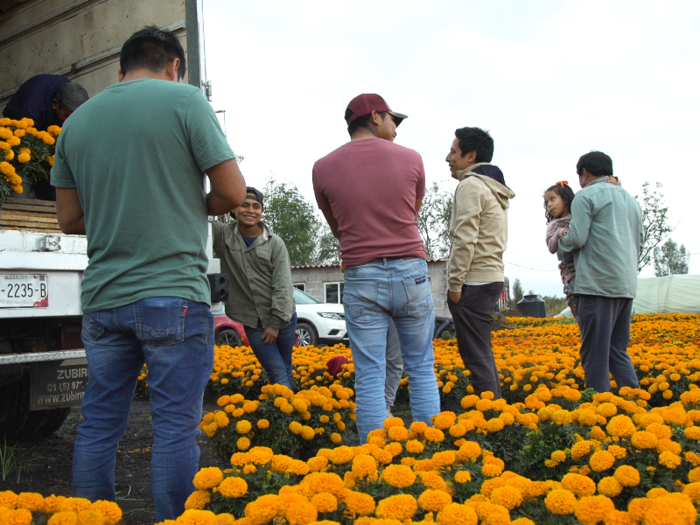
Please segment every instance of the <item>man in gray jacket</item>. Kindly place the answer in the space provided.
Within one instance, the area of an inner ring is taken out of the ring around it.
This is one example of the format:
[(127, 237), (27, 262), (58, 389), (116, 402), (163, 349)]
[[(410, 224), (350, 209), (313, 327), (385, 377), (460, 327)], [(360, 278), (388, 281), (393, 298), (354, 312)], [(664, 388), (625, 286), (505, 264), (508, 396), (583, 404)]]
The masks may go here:
[(578, 311), (582, 340), (580, 352), (586, 387), (601, 392), (611, 391), (610, 372), (619, 387), (639, 388), (638, 381), (627, 348), (629, 344), (632, 304), (637, 288), (637, 267), (643, 239), (642, 212), (636, 200), (620, 186), (606, 183), (607, 176), (613, 176), (612, 159), (600, 151), (593, 151), (580, 157), (576, 168), (582, 190), (576, 194), (571, 207), (572, 217), (568, 234), (559, 241), (558, 250), (559, 260), (573, 255), (576, 274), (573, 284), (573, 291), (579, 301)]

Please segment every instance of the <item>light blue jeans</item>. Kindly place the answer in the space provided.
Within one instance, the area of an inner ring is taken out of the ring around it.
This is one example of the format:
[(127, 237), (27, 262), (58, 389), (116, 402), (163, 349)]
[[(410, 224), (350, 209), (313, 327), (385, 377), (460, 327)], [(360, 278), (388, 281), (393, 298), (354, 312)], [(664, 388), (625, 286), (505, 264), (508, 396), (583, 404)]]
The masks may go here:
[(426, 261), (418, 258), (404, 259), (379, 259), (361, 266), (348, 268), (345, 273), (344, 304), (349, 337), (353, 345), (352, 349), (355, 371), (356, 419), (360, 443), (364, 443), (370, 431), (382, 427), (386, 414), (385, 398), (382, 394), (385, 388), (387, 331), (390, 317), (394, 320), (400, 341), (404, 368), (409, 380), (411, 409), (414, 421), (422, 421), (430, 424), (431, 417), (439, 413), (440, 406), (437, 382), (434, 371), (434, 355), (432, 343), (434, 324), (433, 304)]
[(184, 503), (194, 489), (192, 481), (199, 467), (200, 450), (196, 442), (202, 410), (203, 393), (213, 368), (213, 318), (208, 305), (176, 297), (152, 297), (115, 309), (84, 314), (82, 336), (88, 358), (88, 383), (81, 409), (85, 421), (78, 427), (73, 456), (73, 496), (96, 500), (115, 500), (114, 476), (117, 448), (128, 424), (131, 401), (142, 365), (147, 363), (154, 436), (151, 466), (151, 486), (155, 504), (156, 520), (175, 519), (184, 512)]

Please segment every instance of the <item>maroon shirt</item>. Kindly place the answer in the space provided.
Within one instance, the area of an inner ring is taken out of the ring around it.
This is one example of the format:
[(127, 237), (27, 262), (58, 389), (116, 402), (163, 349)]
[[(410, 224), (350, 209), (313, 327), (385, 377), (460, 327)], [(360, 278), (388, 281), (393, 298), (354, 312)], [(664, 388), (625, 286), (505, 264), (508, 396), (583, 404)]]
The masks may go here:
[(338, 223), (342, 261), (345, 268), (362, 265), (380, 257), (394, 257), (411, 256), (426, 259), (425, 250), (417, 225), (415, 203), (425, 195), (425, 174), (422, 159), (417, 152), (380, 138), (368, 138), (347, 143), (316, 162), (313, 169), (313, 182), (316, 199), (320, 210), (331, 210)]

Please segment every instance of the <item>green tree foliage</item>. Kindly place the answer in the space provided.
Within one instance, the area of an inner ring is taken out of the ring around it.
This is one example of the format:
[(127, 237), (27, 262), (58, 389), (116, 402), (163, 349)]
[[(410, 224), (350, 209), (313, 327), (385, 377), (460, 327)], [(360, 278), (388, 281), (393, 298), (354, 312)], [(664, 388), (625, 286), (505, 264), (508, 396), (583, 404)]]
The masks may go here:
[(520, 281), (519, 278), (516, 278), (513, 287), (511, 306), (512, 309), (516, 310), (519, 302), (523, 299), (524, 295), (524, 290)]
[(565, 309), (568, 305), (567, 301), (565, 297), (547, 296), (542, 296), (542, 298), (545, 302), (547, 317), (552, 317), (558, 314)]
[[(649, 180), (642, 185), (642, 196), (640, 204), (642, 210), (643, 224), (643, 241), (642, 248), (638, 264), (638, 272), (651, 263), (654, 251), (668, 236), (673, 231), (674, 227), (668, 224), (668, 207), (664, 206), (664, 197), (660, 190), (662, 186), (658, 181), (655, 185), (655, 189), (651, 189)], [(634, 197), (639, 201), (639, 196)]]
[(319, 230), (318, 243), (314, 257), (316, 264), (338, 264), (341, 262), (340, 257), (340, 245), (338, 239), (335, 238), (326, 222), (320, 220), (321, 224)]
[(292, 265), (303, 265), (314, 264), (317, 241), (317, 235), (321, 224), (315, 213), (314, 207), (305, 200), (295, 185), (284, 183), (278, 183), (271, 177), (263, 190), (265, 197), (265, 207), (263, 215), (263, 219), (270, 229), (284, 241), (287, 247)]
[(426, 191), (417, 219), (419, 230), (425, 246), (427, 256), (431, 259), (448, 257), (450, 248), (449, 230), (453, 203), (452, 195), (448, 192), (441, 190), (435, 181)]
[(670, 238), (660, 247), (655, 248), (653, 253), (654, 263), (654, 268), (655, 276), (659, 277), (668, 275), (687, 274), (689, 270), (689, 265), (690, 254), (686, 252), (684, 244), (679, 246)]

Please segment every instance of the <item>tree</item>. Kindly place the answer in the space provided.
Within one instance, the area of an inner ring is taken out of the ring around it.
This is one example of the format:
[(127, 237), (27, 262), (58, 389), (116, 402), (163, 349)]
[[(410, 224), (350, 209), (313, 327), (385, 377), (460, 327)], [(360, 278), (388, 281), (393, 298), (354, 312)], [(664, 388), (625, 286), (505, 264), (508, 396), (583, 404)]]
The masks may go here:
[(516, 278), (513, 287), (513, 298), (511, 304), (512, 309), (516, 310), (519, 302), (523, 299), (524, 295), (524, 290), (520, 281), (519, 278)]
[(292, 265), (305, 265), (315, 263), (314, 254), (316, 250), (316, 244), (317, 234), (321, 224), (315, 213), (314, 207), (305, 200), (295, 185), (284, 183), (278, 183), (271, 177), (267, 183), (264, 190), (265, 200), (263, 219), (270, 229), (284, 241), (287, 247)]
[(689, 265), (690, 254), (687, 253), (684, 245), (679, 246), (670, 238), (660, 247), (655, 248), (653, 253), (654, 263), (654, 268), (655, 276), (659, 277), (668, 275), (687, 274), (689, 270), (688, 263)]
[(340, 245), (338, 240), (332, 233), (327, 223), (320, 221), (321, 225), (319, 229), (318, 239), (319, 239), (316, 251), (314, 255), (315, 264), (338, 264), (341, 262), (340, 257)]
[(419, 231), (423, 240), (427, 256), (431, 259), (438, 258), (445, 258), (449, 255), (450, 245), (449, 229), (452, 212), (453, 200), (451, 194), (440, 189), (435, 181), (426, 191), (417, 219)]
[[(655, 186), (655, 190), (650, 190), (650, 182), (648, 181), (642, 185), (642, 197), (641, 204), (643, 223), (643, 236), (642, 247), (638, 265), (638, 272), (651, 263), (653, 252), (661, 243), (675, 228), (667, 223), (667, 217), (668, 207), (664, 207), (663, 199), (664, 197), (660, 191), (662, 184), (657, 182)], [(639, 201), (639, 196), (634, 197)]]

